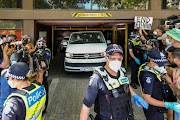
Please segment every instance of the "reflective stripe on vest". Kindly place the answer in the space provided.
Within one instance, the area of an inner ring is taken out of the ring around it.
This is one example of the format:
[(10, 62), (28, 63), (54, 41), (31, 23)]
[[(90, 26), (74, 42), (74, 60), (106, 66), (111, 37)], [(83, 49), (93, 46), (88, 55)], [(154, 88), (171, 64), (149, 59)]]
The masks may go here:
[(129, 42), (130, 40), (133, 44), (135, 46), (139, 45), (141, 42), (142, 41), (137, 41), (129, 39)]
[(104, 82), (106, 85), (109, 91), (110, 90), (117, 88), (121, 85), (125, 84), (129, 84), (129, 81), (127, 77), (125, 77), (125, 76), (121, 69), (119, 69), (120, 73), (120, 77), (117, 79), (111, 78), (107, 72), (105, 71), (107, 70), (101, 71), (103, 70), (99, 69), (103, 67), (97, 67), (99, 68), (95, 68), (95, 71), (99, 72), (102, 77)]
[[(142, 67), (147, 65), (147, 63), (142, 64), (139, 68), (138, 75), (138, 80), (139, 78), (141, 70), (142, 71), (148, 71), (156, 75), (159, 81), (161, 82), (162, 81), (161, 76), (161, 74), (155, 70), (150, 69), (146, 69), (145, 67), (145, 69)], [(150, 67), (149, 66), (149, 68), (150, 68)]]
[(4, 107), (6, 103), (12, 96), (17, 96), (21, 98), (24, 102), (26, 109), (26, 115), (25, 120), (41, 120), (42, 115), (42, 111), (46, 100), (46, 95), (45, 91), (44, 86), (40, 86), (35, 83), (30, 83), (32, 84), (36, 87), (32, 90), (30, 91), (23, 89), (19, 89), (23, 91), (28, 95), (24, 95), (19, 93), (14, 92), (10, 94), (4, 103)]

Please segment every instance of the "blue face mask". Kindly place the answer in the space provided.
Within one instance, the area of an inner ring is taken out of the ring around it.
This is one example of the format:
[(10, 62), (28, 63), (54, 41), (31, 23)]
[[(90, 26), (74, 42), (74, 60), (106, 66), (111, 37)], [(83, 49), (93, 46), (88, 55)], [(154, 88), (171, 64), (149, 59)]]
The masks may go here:
[(171, 46), (172, 44), (170, 41), (169, 43), (169, 39), (166, 39), (166, 43)]

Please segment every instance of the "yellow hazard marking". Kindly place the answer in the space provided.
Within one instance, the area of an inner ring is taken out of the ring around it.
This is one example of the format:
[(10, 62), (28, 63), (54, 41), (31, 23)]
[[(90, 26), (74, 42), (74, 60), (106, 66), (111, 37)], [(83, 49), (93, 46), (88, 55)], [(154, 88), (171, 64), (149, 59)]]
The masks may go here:
[(111, 13), (74, 13), (73, 12), (72, 17), (112, 17)]

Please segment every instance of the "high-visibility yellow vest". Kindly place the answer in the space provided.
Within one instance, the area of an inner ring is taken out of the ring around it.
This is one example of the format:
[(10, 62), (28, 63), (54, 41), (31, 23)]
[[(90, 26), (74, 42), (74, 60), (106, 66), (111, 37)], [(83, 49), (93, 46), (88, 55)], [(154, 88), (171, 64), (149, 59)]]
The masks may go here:
[(144, 68), (142, 67), (147, 65), (147, 63), (142, 64), (139, 68), (138, 75), (138, 79), (140, 75), (140, 72), (144, 71), (148, 71), (156, 75), (159, 81), (161, 82), (162, 81), (161, 76), (161, 75), (158, 71), (150, 69), (150, 67), (146, 68)]
[(40, 86), (35, 83), (30, 83), (36, 87), (30, 91), (29, 91), (25, 89), (23, 89), (17, 90), (10, 94), (4, 103), (4, 107), (6, 103), (11, 97), (16, 96), (21, 98), (24, 102), (26, 109), (26, 113), (25, 120), (41, 120), (43, 108), (46, 100), (46, 93), (44, 87), (45, 86)]
[(129, 39), (129, 41), (131, 41), (132, 42), (134, 46), (140, 46), (138, 45), (142, 42), (141, 41), (137, 41)]
[(129, 84), (129, 80), (128, 79), (124, 74), (121, 68), (119, 69), (120, 73), (120, 77), (117, 79), (111, 78), (110, 76), (104, 68), (102, 71), (102, 67), (98, 67), (94, 69), (96, 70), (94, 71), (96, 71), (100, 74), (103, 79), (103, 80), (106, 85), (108, 89), (109, 90), (110, 90), (120, 87), (120, 85)]

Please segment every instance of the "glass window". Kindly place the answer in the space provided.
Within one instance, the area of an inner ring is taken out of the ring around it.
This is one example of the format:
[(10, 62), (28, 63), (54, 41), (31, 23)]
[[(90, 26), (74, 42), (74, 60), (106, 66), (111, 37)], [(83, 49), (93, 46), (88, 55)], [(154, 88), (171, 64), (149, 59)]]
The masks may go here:
[(17, 40), (21, 40), (21, 39), (23, 32), (23, 22), (20, 20), (0, 20), (0, 35), (7, 35), (12, 34), (17, 36)]
[(78, 33), (73, 33), (71, 36), (69, 43), (72, 44), (84, 44), (89, 43), (87, 44), (92, 43), (105, 43), (104, 37), (103, 37), (102, 33), (98, 32), (84, 32), (80, 33), (82, 32), (76, 32)]
[(34, 0), (34, 3), (35, 9), (79, 9), (96, 10), (111, 10), (126, 9), (145, 10), (150, 9), (150, 0)]
[(0, 8), (22, 8), (22, 0), (0, 0)]
[(180, 9), (180, 1), (178, 0), (163, 0), (162, 3), (162, 9), (178, 9), (176, 10)]
[(22, 30), (23, 28), (23, 22), (20, 20), (0, 20), (0, 29), (3, 30), (13, 30), (11, 29), (16, 30), (20, 30), (18, 29)]

